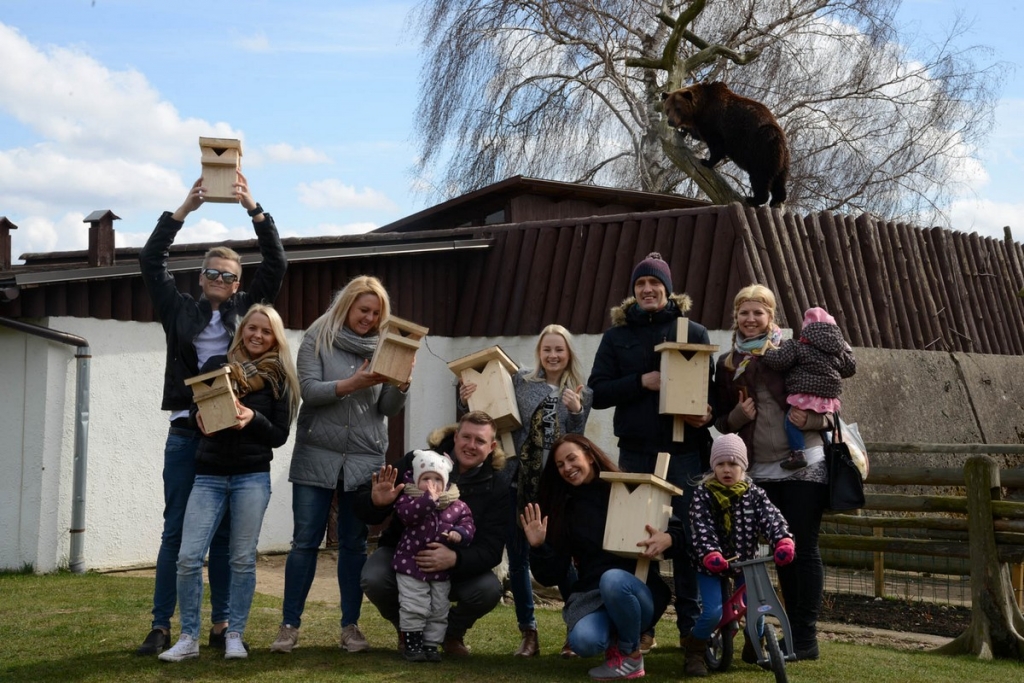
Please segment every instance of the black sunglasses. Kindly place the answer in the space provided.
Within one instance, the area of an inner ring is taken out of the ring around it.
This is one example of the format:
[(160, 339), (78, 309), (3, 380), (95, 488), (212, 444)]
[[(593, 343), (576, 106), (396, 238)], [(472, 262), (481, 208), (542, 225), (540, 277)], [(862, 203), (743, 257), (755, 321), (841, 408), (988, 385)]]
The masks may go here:
[(229, 271), (222, 271), (212, 268), (208, 268), (201, 271), (204, 276), (210, 281), (214, 281), (219, 277), (227, 284), (232, 284), (237, 280), (239, 276)]

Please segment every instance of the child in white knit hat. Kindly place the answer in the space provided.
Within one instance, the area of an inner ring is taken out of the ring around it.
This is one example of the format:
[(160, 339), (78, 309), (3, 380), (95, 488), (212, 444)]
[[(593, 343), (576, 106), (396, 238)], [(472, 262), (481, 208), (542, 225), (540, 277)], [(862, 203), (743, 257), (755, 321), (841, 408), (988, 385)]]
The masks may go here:
[[(696, 488), (690, 510), (690, 522), (692, 530), (691, 558), (697, 568), (702, 610), (686, 643), (686, 674), (693, 676), (707, 675), (704, 654), (708, 638), (721, 619), (723, 608), (722, 579), (736, 573), (730, 567), (730, 562), (748, 560), (756, 557), (759, 536), (763, 536), (774, 550), (774, 560), (779, 566), (789, 564), (795, 557), (795, 545), (784, 518), (762, 489), (745, 476), (748, 465), (746, 444), (737, 434), (726, 434), (716, 439), (711, 447), (711, 470)], [(752, 644), (745, 643), (742, 658), (750, 664), (757, 660)]]
[(432, 451), (415, 450), (411, 473), (407, 477), (403, 491), (395, 503), (395, 511), (404, 527), (391, 564), (396, 573), (399, 596), (399, 625), (405, 640), (405, 660), (441, 662), (438, 647), (444, 638), (447, 627), (450, 585), (448, 571), (423, 572), (416, 563), (416, 554), (435, 542), (451, 545), (468, 545), (473, 538), (475, 527), (470, 509), (467, 504), (460, 500), (457, 485), (447, 485), (453, 464), (447, 456)]

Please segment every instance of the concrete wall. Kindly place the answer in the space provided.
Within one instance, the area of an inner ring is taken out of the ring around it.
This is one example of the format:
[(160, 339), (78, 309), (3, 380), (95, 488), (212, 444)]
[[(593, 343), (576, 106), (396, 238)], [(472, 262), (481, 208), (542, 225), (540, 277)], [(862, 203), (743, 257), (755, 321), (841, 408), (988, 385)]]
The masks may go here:
[[(165, 342), (160, 325), (72, 318), (55, 318), (39, 323), (87, 338), (92, 352), (85, 547), (86, 568), (103, 569), (153, 564), (157, 553), (162, 522), (162, 452), (168, 417), (159, 408)], [(38, 571), (51, 571), (68, 563), (74, 435), (75, 349), (0, 327), (0, 482), (0, 569), (14, 569), (30, 564)], [(1024, 358), (857, 349), (859, 373), (846, 384), (844, 400), (846, 418), (857, 422), (868, 441), (949, 442), (1021, 442), (1024, 438), (1024, 385), (1015, 381), (1024, 371)], [(421, 446), (432, 429), (455, 421), (455, 378), (446, 363), (497, 343), (520, 365), (533, 367), (535, 336), (506, 338), (429, 338), (419, 353), (406, 414), (405, 434), (408, 447)], [(292, 440), (276, 452), (271, 472), (273, 493), (260, 537), (261, 552), (287, 550), (291, 532), (291, 494), (287, 476)], [(615, 456), (610, 410), (592, 412), (586, 434)], [(600, 341), (599, 334), (575, 338), (587, 374)], [(728, 348), (729, 332), (712, 331), (712, 343)], [(896, 460), (920, 463), (922, 456), (891, 456)], [(288, 333), (294, 354), (302, 333)]]

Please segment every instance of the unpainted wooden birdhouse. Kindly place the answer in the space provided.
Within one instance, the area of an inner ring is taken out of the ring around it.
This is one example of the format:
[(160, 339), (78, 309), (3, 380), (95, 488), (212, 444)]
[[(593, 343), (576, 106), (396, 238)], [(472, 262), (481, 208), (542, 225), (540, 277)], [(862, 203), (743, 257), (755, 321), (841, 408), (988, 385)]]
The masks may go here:
[(391, 384), (400, 385), (410, 381), (415, 357), (423, 338), (428, 333), (428, 329), (397, 317), (391, 316), (380, 328), (378, 342), (368, 372), (382, 374)]
[(684, 492), (680, 489), (664, 480), (667, 475), (670, 455), (666, 453), (659, 453), (655, 473), (651, 474), (601, 471), (600, 478), (611, 483), (611, 488), (603, 542), (604, 550), (625, 557), (638, 559), (636, 575), (645, 581), (649, 560), (640, 556), (643, 549), (637, 546), (638, 542), (647, 537), (646, 526), (662, 531), (666, 530), (672, 513), (671, 498)]
[[(660, 414), (671, 414), (675, 416), (673, 423), (673, 441), (682, 442), (685, 428), (683, 416), (706, 415), (708, 401), (710, 356), (718, 350), (717, 345), (683, 343), (678, 342), (664, 342), (655, 346), (655, 351), (661, 353), (660, 375), (659, 410)], [(687, 339), (688, 320), (680, 317), (677, 321), (677, 339)]]
[(471, 383), (476, 385), (476, 390), (468, 400), (468, 406), (471, 411), (483, 411), (495, 420), (498, 436), (504, 450), (510, 455), (514, 453), (511, 436), (511, 432), (521, 427), (521, 421), (513, 384), (512, 377), (519, 369), (516, 363), (497, 345), (450, 362), (448, 366), (461, 380), (465, 384)]
[(229, 377), (230, 369), (226, 366), (210, 372), (186, 379), (184, 383), (192, 388), (194, 401), (197, 405), (206, 432), (211, 433), (240, 424), (235, 403), (236, 397)]
[(199, 137), (199, 144), (201, 151), (203, 186), (208, 190), (204, 196), (205, 201), (220, 203), (237, 203), (234, 186), (237, 181), (237, 171), (241, 169), (242, 146), (240, 140), (234, 139)]

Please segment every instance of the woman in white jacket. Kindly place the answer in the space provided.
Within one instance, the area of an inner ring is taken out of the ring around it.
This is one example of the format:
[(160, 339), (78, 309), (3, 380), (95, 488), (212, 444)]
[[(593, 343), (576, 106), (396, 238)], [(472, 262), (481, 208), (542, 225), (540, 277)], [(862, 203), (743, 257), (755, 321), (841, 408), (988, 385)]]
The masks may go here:
[(370, 649), (358, 625), (363, 595), (359, 578), (366, 559), (367, 527), (352, 514), (352, 499), (355, 489), (383, 466), (388, 445), (387, 418), (397, 415), (405, 405), (408, 384), (399, 387), (386, 383), (385, 377), (367, 370), (377, 344), (379, 329), (391, 313), (388, 294), (377, 277), (357, 276), (338, 293), (328, 310), (309, 327), (298, 352), (297, 365), (303, 402), (298, 416), (295, 442), (289, 476), (292, 485), (294, 526), (291, 550), (286, 561), (283, 618), (277, 638), (270, 648), (275, 652), (290, 652), (297, 644), (302, 612), (316, 569), (318, 550), (323, 539), (334, 492), (338, 492), (338, 579), (341, 598), (341, 648), (353, 653)]

